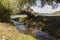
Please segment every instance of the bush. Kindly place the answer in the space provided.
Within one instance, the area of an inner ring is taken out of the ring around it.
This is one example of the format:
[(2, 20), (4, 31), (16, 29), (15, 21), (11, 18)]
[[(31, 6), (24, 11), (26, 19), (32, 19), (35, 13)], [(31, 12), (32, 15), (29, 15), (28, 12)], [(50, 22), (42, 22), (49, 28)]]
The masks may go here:
[(10, 18), (10, 11), (8, 10), (0, 3), (0, 22), (9, 22)]

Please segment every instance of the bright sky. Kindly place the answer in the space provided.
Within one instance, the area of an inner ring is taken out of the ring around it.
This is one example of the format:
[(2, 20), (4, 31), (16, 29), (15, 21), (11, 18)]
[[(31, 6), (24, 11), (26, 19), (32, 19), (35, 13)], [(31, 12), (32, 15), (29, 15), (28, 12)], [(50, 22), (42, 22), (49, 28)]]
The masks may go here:
[[(43, 8), (39, 7), (37, 7), (41, 5), (39, 0), (35, 3), (37, 3), (37, 6), (32, 7), (34, 6), (30, 7), (32, 8), (34, 12), (43, 13), (53, 13), (57, 11), (60, 11), (60, 3), (58, 3), (58, 7), (54, 9), (53, 10), (51, 5), (49, 5), (45, 4)], [(55, 2), (54, 3), (55, 5)]]

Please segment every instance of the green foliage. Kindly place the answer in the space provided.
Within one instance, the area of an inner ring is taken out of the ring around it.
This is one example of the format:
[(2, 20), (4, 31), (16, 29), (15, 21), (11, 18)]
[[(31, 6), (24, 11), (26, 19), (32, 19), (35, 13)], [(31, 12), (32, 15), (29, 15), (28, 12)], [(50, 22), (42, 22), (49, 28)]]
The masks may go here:
[(60, 14), (60, 11), (58, 11), (53, 14)]
[[(24, 5), (28, 4), (29, 7), (34, 4), (35, 4), (35, 0), (0, 0), (1, 4), (7, 9), (11, 11), (11, 14), (15, 14), (21, 12), (19, 11), (23, 9), (22, 8), (24, 7)], [(26, 7), (27, 7), (27, 6), (26, 5)]]
[(11, 11), (10, 13), (12, 14), (18, 12), (16, 11), (20, 11), (19, 10), (17, 6), (19, 5), (17, 0), (4, 0), (1, 2), (3, 6), (7, 9)]
[(0, 18), (4, 19), (2, 21), (9, 19), (10, 14), (16, 14), (20, 12), (21, 9), (22, 11), (23, 6), (27, 3), (28, 3), (30, 7), (30, 3), (34, 3), (30, 0), (29, 1), (27, 0), (0, 0), (0, 11), (1, 17)]
[(9, 16), (10, 16), (9, 12), (11, 11), (7, 10), (0, 2), (0, 22), (3, 22), (1, 21), (6, 22), (7, 21), (8, 22), (10, 18)]
[(1, 3), (7, 10), (9, 6), (8, 7), (9, 3), (9, 1), (8, 0), (5, 0), (1, 1)]

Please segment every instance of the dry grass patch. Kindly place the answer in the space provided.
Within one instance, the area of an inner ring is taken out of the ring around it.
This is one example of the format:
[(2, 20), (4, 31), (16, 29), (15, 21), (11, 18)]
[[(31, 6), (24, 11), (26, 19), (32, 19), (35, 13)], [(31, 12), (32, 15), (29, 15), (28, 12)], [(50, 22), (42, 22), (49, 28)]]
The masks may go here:
[(0, 40), (4, 40), (2, 39), (9, 40), (37, 40), (35, 38), (28, 35), (23, 34), (18, 32), (14, 26), (7, 23), (0, 23)]

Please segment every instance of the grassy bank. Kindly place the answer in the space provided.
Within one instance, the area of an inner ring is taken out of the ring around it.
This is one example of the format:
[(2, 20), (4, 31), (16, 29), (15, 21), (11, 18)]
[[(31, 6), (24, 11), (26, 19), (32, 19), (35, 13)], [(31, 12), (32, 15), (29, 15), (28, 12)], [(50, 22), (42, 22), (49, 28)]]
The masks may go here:
[(18, 32), (14, 26), (7, 23), (0, 23), (0, 40), (4, 40), (2, 39), (9, 40), (37, 40), (35, 38), (28, 35), (23, 34)]

